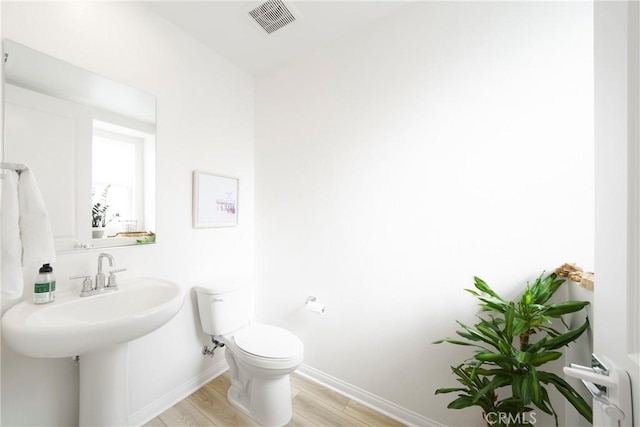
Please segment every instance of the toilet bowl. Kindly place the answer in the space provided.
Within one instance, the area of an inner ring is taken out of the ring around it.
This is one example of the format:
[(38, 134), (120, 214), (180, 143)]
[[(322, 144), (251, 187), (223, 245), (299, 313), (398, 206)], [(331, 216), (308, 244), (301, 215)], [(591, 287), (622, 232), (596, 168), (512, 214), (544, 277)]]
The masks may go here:
[(291, 420), (292, 410), (289, 374), (299, 367), (303, 360), (304, 346), (300, 339), (287, 330), (275, 326), (249, 322), (247, 288), (239, 285), (235, 286), (226, 284), (221, 286), (197, 287), (196, 291), (201, 323), (204, 331), (225, 345), (225, 358), (229, 367), (231, 385), (227, 393), (227, 398), (231, 404), (260, 424), (267, 427), (276, 427), (285, 425)]

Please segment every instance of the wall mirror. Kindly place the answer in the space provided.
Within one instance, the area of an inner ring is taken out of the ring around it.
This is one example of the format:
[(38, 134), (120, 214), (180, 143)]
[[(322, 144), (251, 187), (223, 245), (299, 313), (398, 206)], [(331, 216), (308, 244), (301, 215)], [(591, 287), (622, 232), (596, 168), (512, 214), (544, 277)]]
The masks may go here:
[(4, 38), (4, 132), (3, 161), (28, 165), (35, 175), (48, 210), (57, 252), (128, 245), (141, 245), (155, 242), (155, 157), (156, 100), (153, 96), (70, 64)]

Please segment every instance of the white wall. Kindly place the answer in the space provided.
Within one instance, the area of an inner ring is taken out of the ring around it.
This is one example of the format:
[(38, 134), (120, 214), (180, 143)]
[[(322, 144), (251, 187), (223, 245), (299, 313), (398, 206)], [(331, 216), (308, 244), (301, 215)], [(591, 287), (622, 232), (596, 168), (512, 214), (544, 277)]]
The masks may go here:
[[(492, 3), (424, 2), (398, 13), (383, 24), (299, 59), (256, 82), (256, 233), (259, 318), (291, 329), (305, 341), (306, 365), (437, 421), (449, 425), (482, 425), (479, 409), (456, 411), (445, 409), (452, 396), (434, 396), (435, 388), (455, 385), (448, 366), (462, 362), (464, 354), (460, 348), (429, 343), (455, 333), (455, 319), (471, 322), (477, 310), (474, 299), (463, 291), (477, 274), (505, 294), (518, 293), (524, 282), (569, 260), (589, 269), (593, 267), (593, 102), (592, 5), (585, 3), (496, 2)], [(307, 295), (314, 295), (328, 307), (323, 318), (302, 310)]]
[[(150, 335), (133, 342), (130, 348), (130, 412), (134, 414), (207, 371), (220, 357), (212, 360), (199, 354), (208, 339), (201, 332), (194, 309), (191, 287), (211, 278), (241, 274), (252, 277), (254, 268), (253, 200), (254, 196), (253, 123), (253, 79), (139, 4), (120, 2), (66, 2), (20, 3), (2, 2), (2, 36), (157, 96), (157, 222), (158, 243), (154, 246), (112, 249), (117, 265), (129, 269), (120, 277), (153, 276), (173, 280), (189, 291), (183, 309), (169, 324)], [(77, 367), (69, 360), (38, 360), (17, 355), (2, 344), (2, 425), (77, 425)], [(191, 227), (191, 173), (195, 168), (240, 178), (239, 224), (237, 228), (196, 230)], [(66, 279), (71, 275), (95, 272), (98, 252), (59, 255), (55, 267), (60, 291), (79, 287)], [(35, 273), (27, 273), (28, 284)]]
[[(260, 278), (259, 317), (291, 329), (305, 341), (307, 365), (438, 421), (450, 425), (480, 425), (478, 411), (447, 411), (448, 396), (433, 396), (436, 387), (453, 385), (448, 366), (463, 359), (459, 348), (430, 345), (432, 341), (454, 333), (455, 319), (473, 321), (476, 304), (463, 290), (477, 274), (505, 293), (515, 292), (517, 285), (568, 260), (590, 268), (593, 264), (592, 9), (587, 3), (424, 3), (400, 13), (381, 26), (296, 61), (259, 81), (256, 93), (256, 259)], [(212, 277), (254, 273), (254, 215), (253, 86), (250, 78), (139, 5), (128, 3), (2, 3), (3, 36), (158, 96), (158, 245), (111, 250), (119, 266), (128, 267), (127, 277), (156, 275), (182, 283), (186, 288)], [(71, 425), (77, 422), (77, 370), (69, 360), (35, 360), (16, 355), (2, 346), (2, 425)], [(204, 372), (213, 362), (198, 353), (206, 338), (199, 331), (191, 294), (179, 316), (159, 331), (131, 345), (131, 410), (132, 414)], [(191, 230), (191, 170), (202, 169), (240, 177), (240, 227), (220, 230)], [(55, 267), (63, 289), (73, 286), (63, 278), (96, 269), (97, 252), (61, 255)], [(323, 318), (302, 311), (304, 299), (312, 294), (328, 305)]]

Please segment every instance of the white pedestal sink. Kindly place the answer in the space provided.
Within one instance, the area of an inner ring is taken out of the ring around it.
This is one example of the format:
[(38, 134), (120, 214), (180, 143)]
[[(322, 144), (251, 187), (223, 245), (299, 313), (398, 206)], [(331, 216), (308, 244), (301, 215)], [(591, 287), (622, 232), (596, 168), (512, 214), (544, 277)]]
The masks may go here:
[(5, 341), (17, 352), (31, 357), (54, 358), (80, 356), (80, 412), (79, 425), (84, 426), (128, 426), (127, 389), (127, 357), (129, 341), (147, 334), (163, 325), (176, 315), (184, 302), (185, 294), (183, 289), (175, 283), (157, 279), (144, 278), (122, 282), (117, 290), (82, 298), (75, 294), (68, 293), (59, 295), (54, 303), (38, 305), (26, 300), (9, 309), (2, 319), (2, 330)]

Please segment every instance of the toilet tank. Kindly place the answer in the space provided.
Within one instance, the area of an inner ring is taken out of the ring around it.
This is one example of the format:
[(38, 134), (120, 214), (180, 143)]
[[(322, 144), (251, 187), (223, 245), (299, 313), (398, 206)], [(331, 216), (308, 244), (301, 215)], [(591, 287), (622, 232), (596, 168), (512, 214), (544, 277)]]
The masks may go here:
[(196, 287), (196, 291), (198, 308), (202, 328), (204, 332), (210, 335), (223, 335), (231, 333), (241, 328), (249, 323), (250, 315), (250, 296), (248, 283), (243, 281), (224, 281)]

